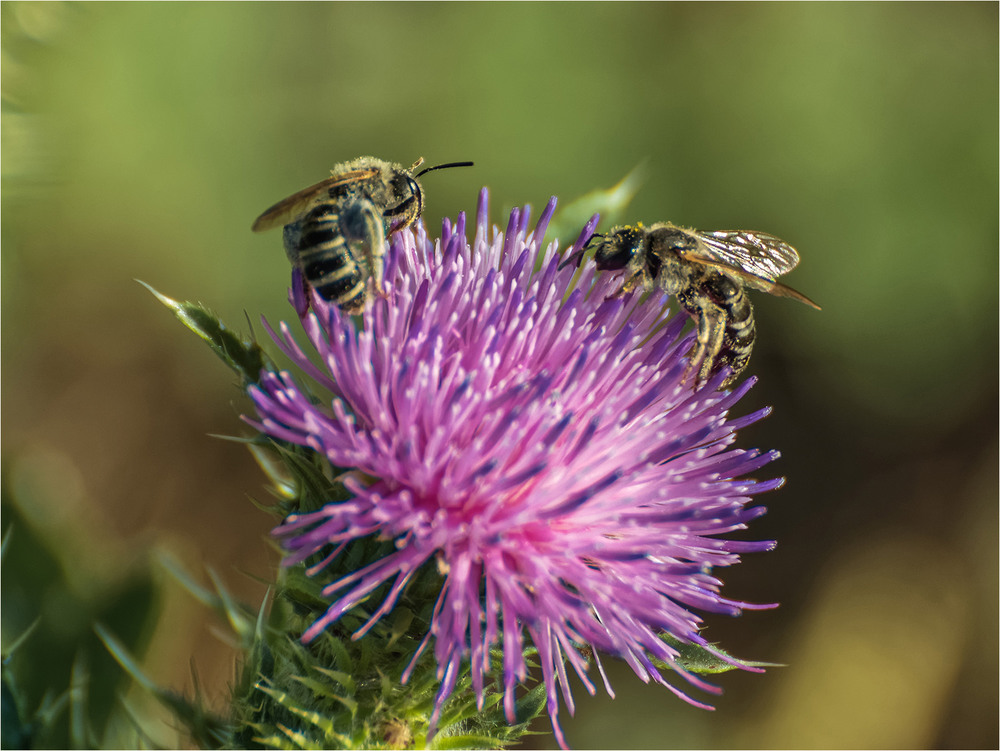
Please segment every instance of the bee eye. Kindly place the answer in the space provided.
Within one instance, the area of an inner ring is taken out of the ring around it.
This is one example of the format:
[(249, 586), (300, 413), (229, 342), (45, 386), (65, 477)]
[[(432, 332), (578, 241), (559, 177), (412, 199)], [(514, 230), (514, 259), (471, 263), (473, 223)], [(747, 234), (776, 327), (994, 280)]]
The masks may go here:
[(599, 270), (618, 270), (627, 266), (635, 251), (634, 247), (620, 241), (619, 236), (604, 237), (597, 246), (595, 257), (595, 264)]
[(410, 195), (393, 207), (387, 207), (384, 212), (384, 216), (391, 217), (397, 216), (408, 213), (411, 207), (416, 203), (416, 199), (415, 195)]
[(407, 175), (398, 175), (392, 182), (393, 191), (398, 198), (403, 199), (415, 195), (419, 189), (417, 185), (413, 179)]

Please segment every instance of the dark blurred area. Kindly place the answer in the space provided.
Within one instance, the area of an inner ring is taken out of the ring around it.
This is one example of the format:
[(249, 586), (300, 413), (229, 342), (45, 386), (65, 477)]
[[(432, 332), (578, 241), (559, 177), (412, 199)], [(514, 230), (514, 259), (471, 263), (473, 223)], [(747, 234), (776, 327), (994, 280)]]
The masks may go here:
[[(266, 206), (325, 177), (333, 164), (367, 153), (406, 164), (474, 159), (476, 167), (426, 175), (428, 227), (475, 207), (478, 188), (489, 185), (496, 224), (504, 208), (608, 188), (643, 161), (648, 175), (626, 218), (714, 229), (751, 228), (772, 232), (798, 247), (803, 263), (785, 280), (824, 306), (821, 313), (776, 297), (754, 296), (760, 336), (748, 371), (760, 379), (739, 412), (773, 404), (773, 416), (743, 431), (739, 445), (780, 449), (786, 487), (761, 499), (771, 510), (745, 536), (778, 540), (777, 550), (722, 573), (731, 598), (782, 605), (733, 620), (709, 616), (707, 636), (739, 657), (785, 664), (762, 675), (723, 674), (715, 713), (692, 709), (660, 687), (642, 685), (622, 664), (608, 666), (618, 699), (577, 692), (577, 716), (564, 722), (574, 748), (977, 748), (998, 746), (998, 7), (996, 3), (702, 4), (88, 4), (2, 3), (2, 306), (4, 530), (14, 528), (3, 566), (3, 645), (40, 620), (18, 657), (33, 667), (33, 700), (69, 685), (70, 665), (94, 619), (111, 624), (140, 653), (151, 677), (191, 693), (195, 683), (221, 707), (235, 669), (224, 626), (155, 566), (153, 555), (168, 552), (204, 583), (210, 568), (242, 599), (259, 604), (278, 557), (266, 537), (273, 520), (250, 503), (267, 495), (264, 476), (244, 447), (209, 434), (240, 435), (248, 404), (228, 370), (134, 279), (142, 279), (170, 297), (206, 302), (232, 326), (261, 333), (259, 318), (288, 319), (288, 269), (278, 233), (253, 235), (249, 224)], [(163, 716), (150, 736), (167, 747), (183, 742)], [(137, 716), (152, 710), (134, 689), (126, 694)], [(94, 667), (94, 707), (110, 696)], [(545, 734), (529, 739), (537, 748), (553, 747)]]

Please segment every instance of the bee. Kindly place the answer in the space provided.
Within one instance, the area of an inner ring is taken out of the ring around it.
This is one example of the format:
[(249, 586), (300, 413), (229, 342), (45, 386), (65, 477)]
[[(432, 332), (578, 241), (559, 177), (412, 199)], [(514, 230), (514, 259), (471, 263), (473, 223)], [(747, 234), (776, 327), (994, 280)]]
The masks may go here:
[(696, 388), (726, 366), (730, 371), (721, 387), (730, 385), (747, 365), (756, 336), (753, 308), (745, 290), (749, 288), (795, 299), (818, 310), (819, 306), (801, 293), (776, 281), (777, 277), (788, 272), (799, 263), (799, 255), (794, 248), (780, 239), (767, 233), (744, 230), (703, 231), (684, 228), (668, 223), (658, 223), (650, 226), (617, 226), (607, 235), (594, 235), (583, 249), (568, 259), (566, 263), (594, 248), (596, 268), (603, 270), (624, 270), (627, 276), (617, 295), (626, 294), (638, 286), (648, 290), (658, 288), (675, 298), (697, 325), (697, 340), (691, 351), (685, 380), (694, 372)]
[(429, 167), (413, 174), (424, 161), (421, 157), (409, 168), (372, 157), (362, 157), (334, 166), (331, 177), (291, 195), (263, 212), (251, 226), (255, 233), (283, 225), (284, 249), (293, 267), (293, 284), (308, 284), (325, 300), (335, 303), (345, 312), (355, 314), (361, 312), (370, 296), (368, 286), (370, 279), (376, 295), (387, 296), (383, 287), (383, 261), (387, 239), (394, 233), (412, 224), (423, 211), (423, 190), (416, 179), (428, 171), (459, 166), (471, 166), (473, 162), (456, 162)]

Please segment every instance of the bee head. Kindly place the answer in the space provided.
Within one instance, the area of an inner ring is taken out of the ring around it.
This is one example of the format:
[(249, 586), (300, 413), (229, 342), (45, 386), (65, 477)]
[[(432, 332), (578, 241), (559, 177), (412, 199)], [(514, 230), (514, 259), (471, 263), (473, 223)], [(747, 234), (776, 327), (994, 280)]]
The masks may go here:
[(640, 228), (628, 226), (616, 228), (608, 235), (596, 236), (588, 243), (588, 247), (595, 248), (595, 264), (599, 270), (619, 270), (628, 266), (630, 261), (641, 251), (645, 234)]
[(417, 180), (406, 171), (399, 170), (394, 172), (389, 181), (389, 193), (391, 197), (391, 202), (384, 211), (384, 217), (390, 220), (394, 231), (401, 229), (410, 225), (421, 215), (423, 207), (423, 199), (422, 190)]
[(423, 196), (422, 189), (416, 178), (430, 171), (446, 168), (464, 166), (472, 166), (473, 162), (457, 162), (438, 165), (426, 168), (413, 175), (413, 171), (423, 163), (422, 157), (407, 170), (400, 169), (394, 170), (390, 181), (390, 191), (395, 202), (385, 209), (384, 216), (391, 219), (394, 231), (407, 227), (411, 224), (421, 215), (423, 208)]

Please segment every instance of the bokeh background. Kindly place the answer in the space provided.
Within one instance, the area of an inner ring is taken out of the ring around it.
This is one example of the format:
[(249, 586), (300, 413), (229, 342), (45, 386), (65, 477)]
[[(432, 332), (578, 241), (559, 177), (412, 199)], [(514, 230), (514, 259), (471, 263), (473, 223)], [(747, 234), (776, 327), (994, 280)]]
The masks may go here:
[[(265, 539), (271, 520), (248, 500), (267, 497), (263, 476), (243, 447), (209, 434), (239, 434), (246, 402), (229, 371), (133, 279), (175, 297), (206, 302), (235, 328), (260, 331), (259, 316), (287, 317), (288, 269), (278, 233), (251, 235), (248, 225), (269, 204), (324, 177), (332, 164), (366, 153), (401, 162), (473, 159), (476, 167), (425, 176), (428, 225), (473, 207), (479, 187), (489, 185), (498, 223), (501, 208), (610, 187), (640, 162), (647, 178), (625, 218), (709, 228), (753, 227), (775, 233), (799, 247), (804, 261), (786, 280), (824, 306), (821, 313), (776, 297), (755, 296), (760, 336), (749, 370), (761, 379), (740, 409), (774, 405), (774, 416), (742, 432), (741, 445), (781, 449), (786, 487), (764, 499), (771, 513), (753, 526), (753, 538), (776, 538), (780, 546), (725, 573), (730, 597), (783, 605), (737, 619), (709, 618), (708, 636), (738, 656), (786, 664), (763, 675), (726, 674), (714, 714), (695, 709), (613, 665), (616, 701), (577, 691), (577, 714), (564, 725), (574, 747), (952, 748), (998, 746), (998, 312), (998, 7), (996, 3), (620, 4), (80, 4), (4, 2), (2, 11), (2, 422), (5, 531), (13, 529), (2, 568), (4, 647), (38, 619), (36, 630), (17, 653), (23, 692), (34, 703), (69, 686), (71, 665), (89, 676), (91, 722), (110, 739), (131, 737), (110, 709), (123, 691), (137, 714), (151, 711), (140, 692), (130, 691), (89, 633), (95, 619), (110, 624), (161, 683), (224, 703), (234, 655), (223, 627), (155, 562), (167, 553), (206, 585), (211, 569), (240, 598), (259, 603), (277, 557)], [(167, 746), (186, 743), (162, 716), (149, 733)], [(529, 739), (536, 748), (553, 746), (545, 735)]]

